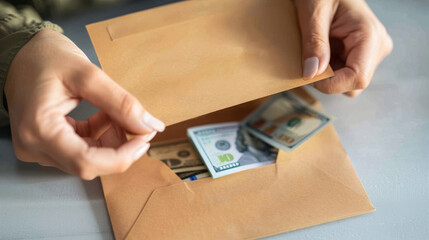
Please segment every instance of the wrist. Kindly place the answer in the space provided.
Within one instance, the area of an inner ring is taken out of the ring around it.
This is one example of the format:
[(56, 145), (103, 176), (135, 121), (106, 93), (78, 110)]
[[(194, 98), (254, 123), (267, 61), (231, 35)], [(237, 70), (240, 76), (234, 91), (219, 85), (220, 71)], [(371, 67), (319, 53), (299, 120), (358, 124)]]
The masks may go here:
[[(3, 81), (1, 81), (3, 84), (0, 88), (6, 99), (10, 97), (13, 87), (13, 77), (15, 69), (19, 69), (22, 64), (20, 60), (22, 54), (26, 55), (27, 58), (28, 53), (23, 53), (28, 46), (45, 39), (51, 39), (55, 36), (62, 35), (59, 31), (63, 30), (57, 26), (58, 29), (44, 28), (39, 30), (35, 33), (28, 32), (27, 36), (17, 36), (13, 33), (9, 36), (7, 36), (5, 42), (10, 43), (10, 47), (6, 47), (4, 54), (0, 59), (0, 74), (0, 81), (3, 77)], [(53, 25), (55, 24), (49, 23)]]

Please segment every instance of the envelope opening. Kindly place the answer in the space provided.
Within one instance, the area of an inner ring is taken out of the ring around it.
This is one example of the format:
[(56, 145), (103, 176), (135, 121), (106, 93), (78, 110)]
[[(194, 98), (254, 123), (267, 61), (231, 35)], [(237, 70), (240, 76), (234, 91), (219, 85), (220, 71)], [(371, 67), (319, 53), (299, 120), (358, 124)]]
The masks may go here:
[[(191, 127), (208, 124), (227, 122), (238, 121), (242, 120), (255, 109), (257, 108), (266, 101), (268, 97), (264, 97), (266, 98), (259, 99), (245, 103), (225, 109), (221, 110), (182, 122), (168, 126), (167, 127), (164, 132), (158, 134), (152, 141), (153, 145), (155, 146), (160, 144), (164, 144), (172, 142), (178, 142), (188, 140), (187, 133), (187, 129)], [(177, 174), (170, 169), (170, 173), (173, 175)], [(193, 182), (202, 180), (206, 180), (203, 179), (191, 181)], [(151, 156), (152, 157), (156, 158), (157, 157)], [(157, 160), (161, 161), (160, 159)]]
[[(271, 96), (266, 97), (244, 103), (231, 107), (224, 109), (195, 118), (175, 124), (168, 126), (167, 127), (164, 132), (158, 134), (152, 141), (153, 145), (166, 144), (166, 143), (182, 141), (188, 140), (187, 135), (187, 129), (191, 127), (208, 124), (220, 123), (227, 122), (237, 121), (237, 122), (241, 121), (245, 118), (252, 112), (268, 100)], [(311, 105), (314, 106), (317, 102), (307, 91), (302, 88), (295, 88), (297, 89), (289, 90), (298, 95), (304, 100)], [(175, 174), (172, 170), (170, 174)], [(273, 163), (277, 164), (277, 160)]]
[[(296, 150), (290, 153), (280, 151), (275, 163), (215, 179), (205, 178), (185, 183), (167, 166), (152, 157), (145, 156), (129, 171), (122, 175), (102, 177), (102, 182), (110, 212), (115, 215), (112, 219), (117, 239), (185, 238), (191, 231), (195, 239), (220, 239), (225, 236), (240, 238), (254, 238), (292, 230), (369, 212), (374, 210), (350, 162), (332, 125), (317, 134)], [(178, 139), (186, 139), (186, 129), (192, 126), (227, 121), (239, 121), (269, 98), (265, 97), (175, 124), (170, 126), (155, 139), (155, 143)], [(124, 227), (121, 220), (124, 215), (113, 208), (115, 199), (125, 206), (129, 203), (120, 197), (128, 198), (133, 191), (142, 191), (142, 198), (137, 201), (141, 207), (126, 219), (134, 222)], [(318, 107), (318, 102), (302, 88), (291, 90), (312, 105)], [(231, 219), (235, 220), (233, 224), (220, 224), (218, 231), (208, 231), (213, 225), (226, 222)], [(194, 223), (178, 227), (177, 220)], [(129, 190), (120, 195), (111, 195), (124, 188)], [(257, 219), (262, 218), (268, 221), (262, 227)], [(142, 176), (132, 184), (127, 183), (136, 176)], [(139, 186), (150, 185), (143, 188)], [(216, 232), (223, 234), (218, 236)]]
[[(247, 117), (250, 113), (256, 109), (268, 100), (271, 96), (261, 98), (234, 106), (197, 117), (168, 126), (167, 127), (164, 132), (158, 134), (152, 141), (153, 143), (157, 143), (169, 141), (176, 139), (186, 139), (187, 137), (186, 130), (191, 127), (201, 125), (217, 123), (236, 121), (240, 121)], [(313, 106), (317, 103), (316, 99), (312, 96), (302, 87), (290, 90), (299, 96), (309, 104)]]
[[(260, 237), (292, 230), (365, 213), (374, 209), (355, 174), (351, 174), (352, 168), (345, 153), (341, 149), (341, 145), (336, 144), (334, 127), (329, 126), (318, 134), (305, 145), (301, 152), (291, 154), (282, 152), (278, 155), (283, 161), (216, 179), (207, 178), (185, 183), (176, 182), (170, 185), (156, 188), (151, 194), (126, 239), (147, 239), (156, 238), (167, 239), (176, 238), (181, 239), (192, 235), (191, 239), (222, 239), (226, 236), (233, 239), (246, 239)], [(325, 151), (325, 156), (320, 159), (314, 155), (308, 155), (309, 151)], [(326, 159), (326, 154), (335, 150), (334, 158)], [(323, 169), (325, 165), (336, 165), (331, 170)], [(183, 221), (190, 224), (177, 223), (177, 219)], [(209, 229), (214, 226), (218, 226), (214, 232)], [(260, 219), (264, 219), (262, 226)]]
[[(301, 42), (295, 9), (291, 1), (273, 0), (208, 0), (204, 1), (188, 1), (91, 24), (87, 28), (103, 70), (120, 85), (136, 97), (148, 111), (169, 125), (166, 130), (155, 138), (153, 143), (186, 138), (186, 129), (193, 126), (230, 121), (240, 121), (265, 101), (264, 97), (333, 76), (333, 71), (329, 66), (326, 72), (311, 80), (302, 80), (301, 51)], [(185, 183), (167, 166), (157, 159), (147, 156), (137, 161), (124, 173), (100, 177), (116, 239), (248, 239), (292, 230), (371, 211), (373, 208), (333, 127), (328, 126), (292, 153), (279, 152), (276, 163), (215, 179), (208, 178)], [(204, 10), (214, 13), (216, 8), (228, 10), (231, 14), (216, 14), (204, 17), (199, 17)], [(310, 96), (310, 104), (318, 104)]]

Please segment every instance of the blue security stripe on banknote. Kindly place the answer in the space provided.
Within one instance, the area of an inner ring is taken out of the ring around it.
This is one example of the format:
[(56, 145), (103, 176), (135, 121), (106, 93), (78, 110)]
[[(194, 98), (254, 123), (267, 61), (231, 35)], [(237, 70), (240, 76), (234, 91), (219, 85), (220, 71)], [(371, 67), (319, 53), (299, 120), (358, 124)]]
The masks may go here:
[(201, 173), (199, 174), (193, 175), (189, 177), (182, 179), (184, 182), (193, 181), (194, 181), (205, 178), (210, 177), (210, 174), (207, 172), (203, 173)]
[(290, 152), (297, 148), (312, 136), (318, 132), (335, 119), (334, 118), (310, 106), (296, 95), (290, 92), (284, 92), (276, 95), (258, 109), (249, 115), (242, 123), (247, 130), (256, 137), (275, 147), (285, 151)]

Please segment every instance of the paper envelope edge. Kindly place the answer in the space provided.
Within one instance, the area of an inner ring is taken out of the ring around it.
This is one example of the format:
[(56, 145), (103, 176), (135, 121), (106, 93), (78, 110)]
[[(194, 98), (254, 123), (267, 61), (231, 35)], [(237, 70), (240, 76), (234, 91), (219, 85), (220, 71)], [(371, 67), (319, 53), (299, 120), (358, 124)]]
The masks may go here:
[[(302, 85), (303, 84), (306, 84), (311, 82), (319, 80), (320, 79), (312, 79), (314, 80), (307, 81), (303, 81)], [(327, 74), (330, 76), (332, 76), (332, 71), (330, 68), (326, 71), (331, 71)], [(93, 37), (94, 36), (91, 36), (91, 40)], [(93, 47), (98, 48), (96, 46)], [(107, 21), (109, 21), (108, 19)], [(297, 86), (298, 88), (298, 85)]]
[[(325, 133), (328, 132), (330, 139), (329, 144), (336, 146), (337, 152), (343, 159), (335, 162), (335, 167), (340, 169), (337, 176), (335, 176), (329, 173), (330, 169), (323, 169), (323, 167), (329, 165), (321, 163), (315, 164), (308, 163), (312, 167), (323, 173), (334, 181), (353, 191), (356, 195), (360, 196), (364, 204), (358, 209), (355, 212), (343, 215), (336, 215), (335, 217), (331, 217), (328, 221), (324, 220), (313, 224), (309, 224), (286, 230), (286, 231), (290, 231), (305, 227), (308, 227), (345, 218), (367, 213), (375, 210), (349, 158), (343, 147), (336, 131), (332, 125), (330, 125), (325, 129), (315, 138), (308, 140), (317, 145), (321, 144), (313, 141), (320, 139), (324, 142), (327, 137)], [(303, 148), (298, 148), (295, 153), (289, 154), (282, 152), (278, 160), (279, 164), (275, 164), (276, 172), (278, 175), (278, 169), (282, 167), (282, 164), (286, 163), (294, 158), (299, 157), (302, 153), (306, 154), (308, 150)], [(298, 94), (310, 104), (317, 108), (321, 108), (320, 103), (315, 100), (311, 95), (302, 88), (292, 90), (297, 94)], [(171, 186), (165, 186), (155, 189), (152, 193), (150, 199), (147, 199), (144, 209), (150, 201), (156, 201), (153, 197), (161, 189), (170, 188), (174, 188), (177, 186), (185, 186), (189, 191), (193, 192), (192, 187), (188, 187), (193, 183), (182, 183)], [(280, 231), (251, 236), (254, 237), (261, 237), (285, 232), (285, 230), (280, 230)], [(144, 215), (144, 210), (143, 208), (138, 217), (139, 218)], [(133, 239), (132, 234), (132, 228), (127, 236), (131, 235), (130, 239)], [(257, 172), (259, 169), (253, 169), (252, 171)], [(266, 166), (262, 168), (268, 168), (271, 166)], [(325, 136), (320, 136), (320, 134), (325, 134)], [(347, 174), (340, 174), (344, 172)]]
[[(95, 49), (100, 61), (101, 66), (104, 68), (103, 63), (106, 59), (116, 57), (104, 50), (113, 47), (110, 34), (109, 33), (108, 26), (118, 21), (122, 21), (124, 17), (127, 19), (133, 16), (138, 16), (135, 14), (144, 14), (147, 10), (142, 12), (111, 19), (88, 25), (86, 27), (89, 33)], [(312, 79), (304, 80), (302, 78), (290, 79), (292, 81), (285, 82), (285, 87), (279, 87), (277, 91), (269, 90), (266, 94), (263, 90), (258, 92), (263, 92), (264, 96), (257, 93), (254, 95), (246, 95), (246, 101), (250, 101), (269, 95), (301, 86), (330, 77), (334, 75), (332, 68), (328, 66), (325, 72)], [(146, 108), (158, 117), (169, 125), (183, 121), (221, 109), (242, 103), (240, 102), (233, 102), (229, 105), (221, 103), (221, 108), (217, 107), (218, 108), (210, 108), (210, 106), (205, 110), (201, 110), (191, 114), (187, 114), (186, 118), (180, 117), (178, 116), (174, 118), (171, 116), (164, 118), (161, 113), (158, 113), (158, 108), (152, 109), (150, 102), (145, 103)], [(146, 33), (145, 31), (138, 31), (137, 34)], [(190, 1), (194, 3), (201, 1)], [(162, 112), (166, 112), (168, 110), (161, 110)], [(177, 7), (180, 4), (173, 4)], [(172, 5), (161, 8), (171, 7)], [(151, 9), (150, 11), (158, 9)]]
[[(131, 166), (125, 173), (109, 175), (100, 177), (109, 216), (111, 220), (113, 231), (116, 239), (123, 239), (128, 234), (146, 203), (155, 189), (161, 186), (166, 186), (177, 183), (181, 183), (182, 181), (176, 174), (172, 174), (170, 168), (158, 160), (145, 155)], [(128, 205), (126, 211), (122, 208), (117, 209), (118, 201), (120, 206), (124, 205), (124, 199), (120, 197), (125, 197), (129, 204), (135, 204), (138, 206), (132, 206)], [(146, 170), (144, 177), (137, 177), (141, 175), (140, 168), (142, 168)], [(124, 211), (128, 212), (124, 217)], [(152, 167), (146, 167), (146, 165), (151, 165)], [(122, 184), (117, 185), (118, 181)], [(115, 182), (115, 184), (110, 184), (111, 182)], [(118, 190), (121, 194), (118, 195)], [(125, 217), (129, 219), (124, 219)]]
[[(335, 213), (325, 219), (307, 224), (303, 224), (292, 227), (287, 226), (283, 229), (271, 232), (265, 232), (261, 234), (256, 234), (251, 236), (247, 236), (244, 238), (250, 238), (267, 236), (272, 234), (281, 233), (320, 224), (367, 213), (375, 210), (364, 189), (347, 155), (344, 155), (345, 159), (340, 160), (355, 173), (348, 177), (356, 180), (353, 185), (347, 184), (323, 170), (320, 167), (309, 164), (312, 168), (316, 169), (327, 176), (332, 182), (336, 182), (339, 186), (343, 186), (347, 189), (351, 190), (355, 195), (360, 197), (355, 197), (349, 201), (361, 204), (358, 208), (352, 209), (347, 214)], [(165, 198), (165, 195), (158, 198), (159, 193), (172, 190), (176, 188), (181, 188), (193, 193), (197, 191), (193, 186), (194, 185), (198, 186), (198, 182), (193, 183), (180, 183), (165, 187), (159, 187), (152, 192), (150, 199), (148, 199), (136, 222), (125, 239), (137, 239), (142, 236), (142, 232), (145, 228), (140, 223), (145, 222), (145, 218), (147, 219), (151, 217), (144, 215), (148, 212), (144, 210), (153, 203), (158, 202), (159, 198)], [(282, 164), (288, 164), (283, 162), (279, 164), (266, 166), (261, 168), (249, 170), (248, 171), (253, 171), (255, 174), (262, 169), (271, 168), (275, 167), (278, 170), (277, 168), (282, 167)], [(144, 237), (159, 237), (152, 231), (146, 231), (145, 234), (148, 234)], [(332, 136), (338, 138), (333, 127), (330, 125), (328, 129), (324, 129), (323, 131), (330, 131), (336, 135)], [(161, 212), (164, 210), (157, 207), (157, 210), (153, 210), (150, 212)], [(178, 219), (176, 220), (186, 222), (186, 219)], [(202, 181), (209, 181), (209, 179), (203, 179)], [(174, 201), (170, 195), (170, 201)], [(239, 236), (238, 238), (243, 238), (243, 236)], [(191, 223), (193, 221), (188, 219)], [(149, 235), (153, 233), (156, 235)], [(352, 173), (352, 172), (348, 171), (348, 173)]]
[[(366, 208), (362, 211), (358, 212), (355, 214), (350, 214), (345, 216), (341, 216), (336, 218), (332, 218), (328, 221), (333, 221), (339, 219), (369, 212), (374, 210), (374, 209), (366, 194), (366, 193), (347, 155), (344, 150), (341, 143), (335, 130), (333, 130), (333, 136), (335, 141), (330, 141), (333, 145), (337, 145), (341, 149), (341, 153), (344, 154), (344, 160), (342, 161), (349, 169), (345, 171), (349, 174), (353, 173), (351, 178), (356, 180), (355, 185), (350, 187), (350, 189), (355, 190), (356, 188), (361, 191), (353, 191), (357, 194), (359, 194), (364, 197), (368, 204)], [(169, 185), (174, 184), (182, 180), (176, 181), (171, 181), (167, 184), (157, 187), (153, 190), (151, 190), (151, 196), (157, 191), (160, 191), (155, 189), (161, 189)], [(328, 175), (336, 181), (339, 182), (343, 181), (341, 178), (339, 179), (333, 176), (326, 171), (317, 166), (312, 166)], [(311, 104), (312, 103), (320, 106), (315, 100), (311, 95), (307, 94), (307, 96), (300, 95), (303, 97)], [(141, 201), (143, 207), (139, 211), (139, 216), (143, 214), (143, 210), (145, 209), (145, 205), (149, 200), (154, 198), (149, 197)], [(300, 154), (300, 152), (305, 152), (303, 148), (299, 148), (293, 152), (292, 155)], [(298, 94), (302, 94), (306, 92), (301, 89), (294, 89), (293, 91)], [(113, 176), (105, 176), (107, 177), (102, 177), (103, 187), (104, 189), (106, 186), (104, 180)], [(260, 236), (270, 235), (272, 234), (284, 232), (284, 230), (280, 231), (262, 235)], [(114, 207), (108, 204), (109, 208), (109, 214), (112, 216), (111, 208)], [(123, 239), (123, 237), (118, 236), (115, 230), (115, 235), (117, 239)], [(141, 161), (149, 160), (146, 157), (140, 160)], [(318, 138), (314, 138), (310, 141), (314, 141)], [(168, 172), (175, 176), (172, 172), (168, 170)], [(109, 198), (106, 194), (106, 202)], [(323, 223), (327, 221), (323, 221), (317, 224)], [(131, 225), (128, 229), (130, 230), (132, 227)], [(163, 168), (168, 169), (167, 167), (163, 166)], [(288, 158), (283, 160), (288, 161)], [(287, 231), (293, 230), (292, 228)], [(181, 183), (175, 185), (181, 185)], [(114, 228), (118, 227), (114, 225)], [(134, 225), (136, 221), (132, 224)], [(315, 223), (311, 225), (316, 225)], [(307, 225), (306, 227), (311, 226)]]

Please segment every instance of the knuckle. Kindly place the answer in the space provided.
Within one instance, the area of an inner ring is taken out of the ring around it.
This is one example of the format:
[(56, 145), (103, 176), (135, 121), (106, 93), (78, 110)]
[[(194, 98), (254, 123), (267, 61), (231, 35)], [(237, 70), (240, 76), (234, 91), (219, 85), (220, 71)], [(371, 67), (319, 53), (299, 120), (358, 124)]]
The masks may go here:
[(386, 29), (383, 24), (378, 21), (376, 25), (376, 27), (374, 27), (374, 35), (376, 35), (379, 39), (379, 43), (380, 41), (382, 51), (384, 54), (384, 56), (386, 56), (391, 53), (391, 52), (393, 49), (393, 41), (391, 37), (388, 33)]
[(72, 166), (74, 170), (75, 174), (83, 179), (90, 175), (90, 174), (89, 170), (91, 166), (90, 163), (85, 155), (79, 154), (79, 158), (78, 156), (76, 160), (72, 165), (74, 166)]
[(13, 147), (16, 158), (21, 161), (25, 162), (29, 162), (27, 158), (27, 154), (25, 154), (25, 150), (20, 146), (18, 144), (14, 144)]
[(354, 87), (354, 89), (366, 89), (368, 87), (369, 83), (370, 82), (368, 77), (363, 74), (357, 74), (355, 78)]
[(132, 95), (128, 93), (124, 93), (121, 97), (120, 110), (121, 114), (126, 117), (131, 117), (135, 114), (137, 113), (137, 100)]
[(334, 88), (333, 84), (325, 82), (324, 81), (322, 85), (322, 83), (319, 85), (315, 85), (316, 89), (317, 89), (321, 92), (327, 94), (334, 94), (336, 93)]
[(101, 69), (91, 63), (86, 63), (85, 65), (80, 68), (79, 69), (73, 79), (73, 83), (67, 85), (72, 92), (77, 93), (81, 91), (84, 91), (91, 87), (96, 87), (96, 83), (99, 78), (100, 80), (100, 76), (103, 74)]
[(83, 176), (85, 167), (80, 161), (77, 161), (73, 163), (71, 167), (72, 167), (73, 170), (72, 171), (74, 174), (80, 177)]
[(359, 31), (353, 32), (354, 33), (350, 34), (350, 38), (354, 43), (356, 45), (360, 43), (371, 41), (374, 36), (375, 36), (373, 28), (369, 27), (371, 28), (364, 28)]
[(82, 151), (77, 154), (77, 159), (74, 163), (74, 171), (77, 176), (84, 180), (92, 180), (98, 176), (97, 172), (95, 170), (96, 168), (91, 160), (94, 152), (92, 148), (88, 148), (88, 149)]
[(19, 143), (23, 147), (30, 147), (36, 145), (39, 139), (38, 134), (37, 135), (39, 123), (43, 123), (43, 121), (38, 120), (35, 115), (33, 111), (25, 111), (21, 119), (15, 122), (11, 126), (12, 133), (12, 137), (14, 144)]
[(101, 70), (97, 67), (91, 64), (87, 65), (89, 66), (84, 67), (80, 77), (79, 79), (81, 82), (81, 84), (85, 86), (90, 85), (94, 82), (94, 80), (98, 79), (102, 73), (101, 74)]
[(380, 28), (380, 25), (382, 28), (382, 25), (376, 17), (371, 17), (367, 18), (364, 18), (359, 21), (358, 20), (357, 27), (362, 31), (368, 33), (375, 33), (379, 32)]
[(331, 95), (337, 93), (332, 89), (334, 88), (330, 85), (332, 84), (328, 85), (328, 87), (323, 90), (323, 93)]
[(98, 176), (94, 174), (88, 174), (79, 176), (81, 179), (88, 181), (90, 181), (96, 178)]
[(323, 93), (328, 94), (332, 94), (332, 93), (329, 87), (327, 88), (323, 87), (325, 88), (317, 87), (318, 90)]
[(24, 146), (31, 146), (36, 144), (37, 140), (36, 133), (35, 135), (34, 131), (30, 130), (32, 128), (26, 127), (28, 126), (23, 125), (20, 130), (17, 131), (17, 137), (19, 142)]
[(315, 49), (319, 49), (328, 48), (329, 46), (328, 42), (323, 38), (320, 34), (313, 32), (310, 37), (306, 43), (307, 47), (310, 48)]
[(349, 93), (345, 96), (347, 96), (351, 98), (355, 98), (360, 94), (357, 92), (353, 91)]
[(384, 45), (386, 50), (386, 55), (388, 55), (392, 52), (393, 48), (393, 41), (390, 35), (386, 32), (385, 35)]
[(129, 161), (121, 161), (121, 163), (120, 161), (116, 167), (117, 174), (118, 173), (122, 173), (126, 171), (130, 166), (130, 165)]
[(79, 177), (85, 180), (91, 180), (96, 177), (95, 176), (89, 169), (89, 166), (87, 164), (81, 163), (77, 163), (75, 166), (75, 174)]
[(62, 127), (65, 126), (61, 122), (63, 118), (56, 112), (49, 108), (44, 109), (39, 109), (35, 112), (34, 117), (34, 122), (29, 133), (31, 138), (32, 133), (33, 139), (31, 140), (36, 141), (41, 140), (48, 141), (52, 139), (56, 136), (60, 135), (60, 133), (68, 130)]
[(97, 78), (101, 73), (101, 69), (100, 69), (96, 66), (91, 63), (88, 63), (82, 68), (81, 77), (84, 78), (83, 81), (86, 81), (86, 79), (90, 79)]
[(379, 25), (376, 21), (370, 20), (366, 20), (359, 24), (359, 26), (362, 32), (369, 36), (369, 35), (376, 34), (379, 30)]
[(329, 83), (327, 84), (326, 85), (326, 89), (325, 87), (326, 91), (325, 89), (326, 92), (324, 93), (329, 94), (333, 94), (337, 93), (335, 90), (334, 84), (330, 83)]

